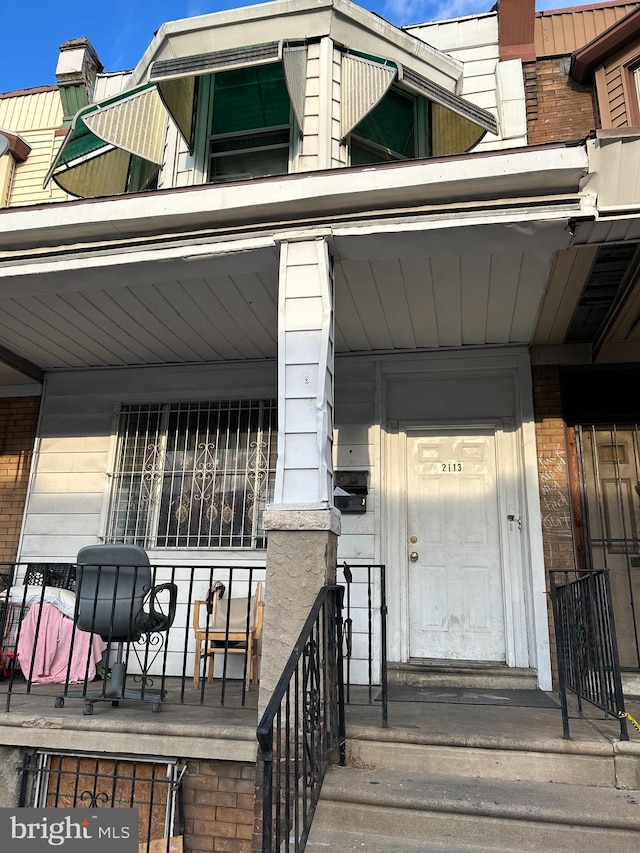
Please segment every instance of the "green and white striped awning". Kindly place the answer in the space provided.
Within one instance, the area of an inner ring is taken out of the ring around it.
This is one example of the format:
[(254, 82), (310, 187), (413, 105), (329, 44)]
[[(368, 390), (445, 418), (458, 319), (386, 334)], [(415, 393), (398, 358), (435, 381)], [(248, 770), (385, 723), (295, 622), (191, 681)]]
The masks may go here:
[(145, 84), (129, 91), (81, 109), (74, 118), (69, 132), (45, 180), (45, 185), (52, 178), (65, 191), (80, 197), (108, 195), (125, 192), (132, 154), (157, 165), (162, 163), (165, 132), (168, 118), (167, 111), (154, 84)]
[[(126, 192), (132, 155), (151, 164), (162, 165), (166, 130), (170, 116), (192, 152), (194, 117), (198, 76), (276, 62), (282, 62), (286, 86), (299, 129), (302, 125), (307, 69), (307, 46), (303, 43), (270, 42), (261, 44), (186, 57), (154, 61), (150, 67), (148, 83), (81, 109), (75, 116), (70, 130), (45, 180), (45, 186), (51, 178), (65, 191), (75, 196), (86, 197), (119, 194)], [(432, 132), (435, 156), (466, 151), (478, 142), (487, 131), (497, 133), (497, 123), (492, 115), (410, 69), (386, 60), (361, 56), (346, 52), (342, 59), (341, 135), (343, 140), (380, 101), (395, 81), (432, 101)]]
[(70, 130), (45, 180), (45, 185), (52, 179), (64, 190), (75, 196), (86, 197), (119, 194), (126, 191), (132, 154), (158, 166), (163, 162), (164, 139), (168, 120), (172, 118), (191, 151), (193, 147), (193, 129), (197, 79), (200, 75), (282, 61), (285, 81), (298, 126), (302, 127), (306, 77), (307, 49), (305, 44), (284, 45), (281, 41), (175, 59), (159, 60), (153, 63), (150, 70), (150, 82), (80, 110), (75, 116)]
[(476, 145), (487, 132), (498, 134), (497, 121), (493, 115), (411, 69), (394, 62), (380, 58), (366, 57), (351, 53), (344, 53), (342, 58), (341, 123), (341, 135), (343, 142), (354, 129), (377, 105), (395, 82), (428, 99), (432, 104), (432, 134), (435, 147), (432, 155), (463, 153)]

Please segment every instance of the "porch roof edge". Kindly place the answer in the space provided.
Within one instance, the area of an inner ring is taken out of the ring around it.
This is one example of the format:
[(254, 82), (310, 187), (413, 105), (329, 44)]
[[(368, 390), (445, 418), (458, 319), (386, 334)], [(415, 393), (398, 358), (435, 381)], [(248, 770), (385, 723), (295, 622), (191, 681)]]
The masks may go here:
[(376, 211), (409, 209), (461, 200), (492, 200), (508, 209), (521, 200), (577, 195), (590, 166), (585, 145), (518, 148), (500, 152), (388, 164), (378, 167), (336, 169), (221, 185), (207, 185), (122, 196), (114, 196), (0, 210), (0, 263), (34, 247), (56, 246), (68, 240), (74, 244), (139, 237), (143, 235), (182, 235), (196, 229), (285, 228), (307, 221), (311, 202), (317, 220)]

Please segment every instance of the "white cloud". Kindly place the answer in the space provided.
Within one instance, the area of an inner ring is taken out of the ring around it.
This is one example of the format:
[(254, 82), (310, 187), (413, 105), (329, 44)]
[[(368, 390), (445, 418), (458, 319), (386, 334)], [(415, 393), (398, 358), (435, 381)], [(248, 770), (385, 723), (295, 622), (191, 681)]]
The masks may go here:
[[(489, 12), (494, 5), (495, 0), (383, 0), (383, 13), (385, 17), (397, 26), (447, 19), (451, 19)], [(565, 0), (536, 0), (536, 11), (543, 11), (564, 8), (571, 6), (591, 4), (595, 0)]]
[(385, 0), (384, 9), (384, 14), (393, 23), (400, 26), (410, 24), (460, 17), (489, 11), (492, 4), (491, 0)]

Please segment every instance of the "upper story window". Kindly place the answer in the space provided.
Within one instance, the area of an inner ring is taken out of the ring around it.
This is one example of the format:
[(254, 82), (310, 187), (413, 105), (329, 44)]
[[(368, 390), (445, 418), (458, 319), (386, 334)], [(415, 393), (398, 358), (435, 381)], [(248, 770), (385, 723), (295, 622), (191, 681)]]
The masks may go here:
[(118, 427), (118, 443), (107, 541), (119, 543), (136, 544), (142, 547), (229, 548), (265, 548), (266, 540), (262, 520), (264, 506), (272, 499), (275, 476), (277, 427), (275, 400), (243, 400), (160, 404), (129, 404), (122, 407)]
[(404, 160), (428, 155), (430, 150), (429, 137), (429, 104), (425, 99), (413, 96), (394, 87), (383, 98), (352, 131), (350, 138), (351, 165), (357, 166), (397, 160)]
[(206, 171), (209, 182), (226, 182), (288, 173), (291, 130), (291, 107), (282, 65), (275, 63), (266, 65), (227, 71), (213, 75), (210, 79), (210, 117)]

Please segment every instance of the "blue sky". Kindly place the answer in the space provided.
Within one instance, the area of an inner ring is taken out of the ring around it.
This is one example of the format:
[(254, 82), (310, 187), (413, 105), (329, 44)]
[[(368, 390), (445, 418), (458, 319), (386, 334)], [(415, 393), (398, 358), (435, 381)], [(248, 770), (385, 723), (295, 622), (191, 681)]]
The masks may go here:
[[(163, 22), (250, 4), (255, 0), (117, 0), (92, 3), (85, 0), (25, 0), (24, 12), (15, 12), (15, 7), (10, 4), (3, 18), (9, 25), (0, 43), (0, 92), (55, 83), (55, 70), (59, 45), (68, 39), (85, 36), (90, 39), (107, 71), (123, 70), (134, 66), (153, 37), (153, 33)], [(394, 24), (401, 25), (478, 13), (489, 10), (495, 0), (379, 0), (360, 0), (360, 5), (383, 16)], [(557, 8), (578, 4), (582, 1), (538, 0), (537, 9)]]

